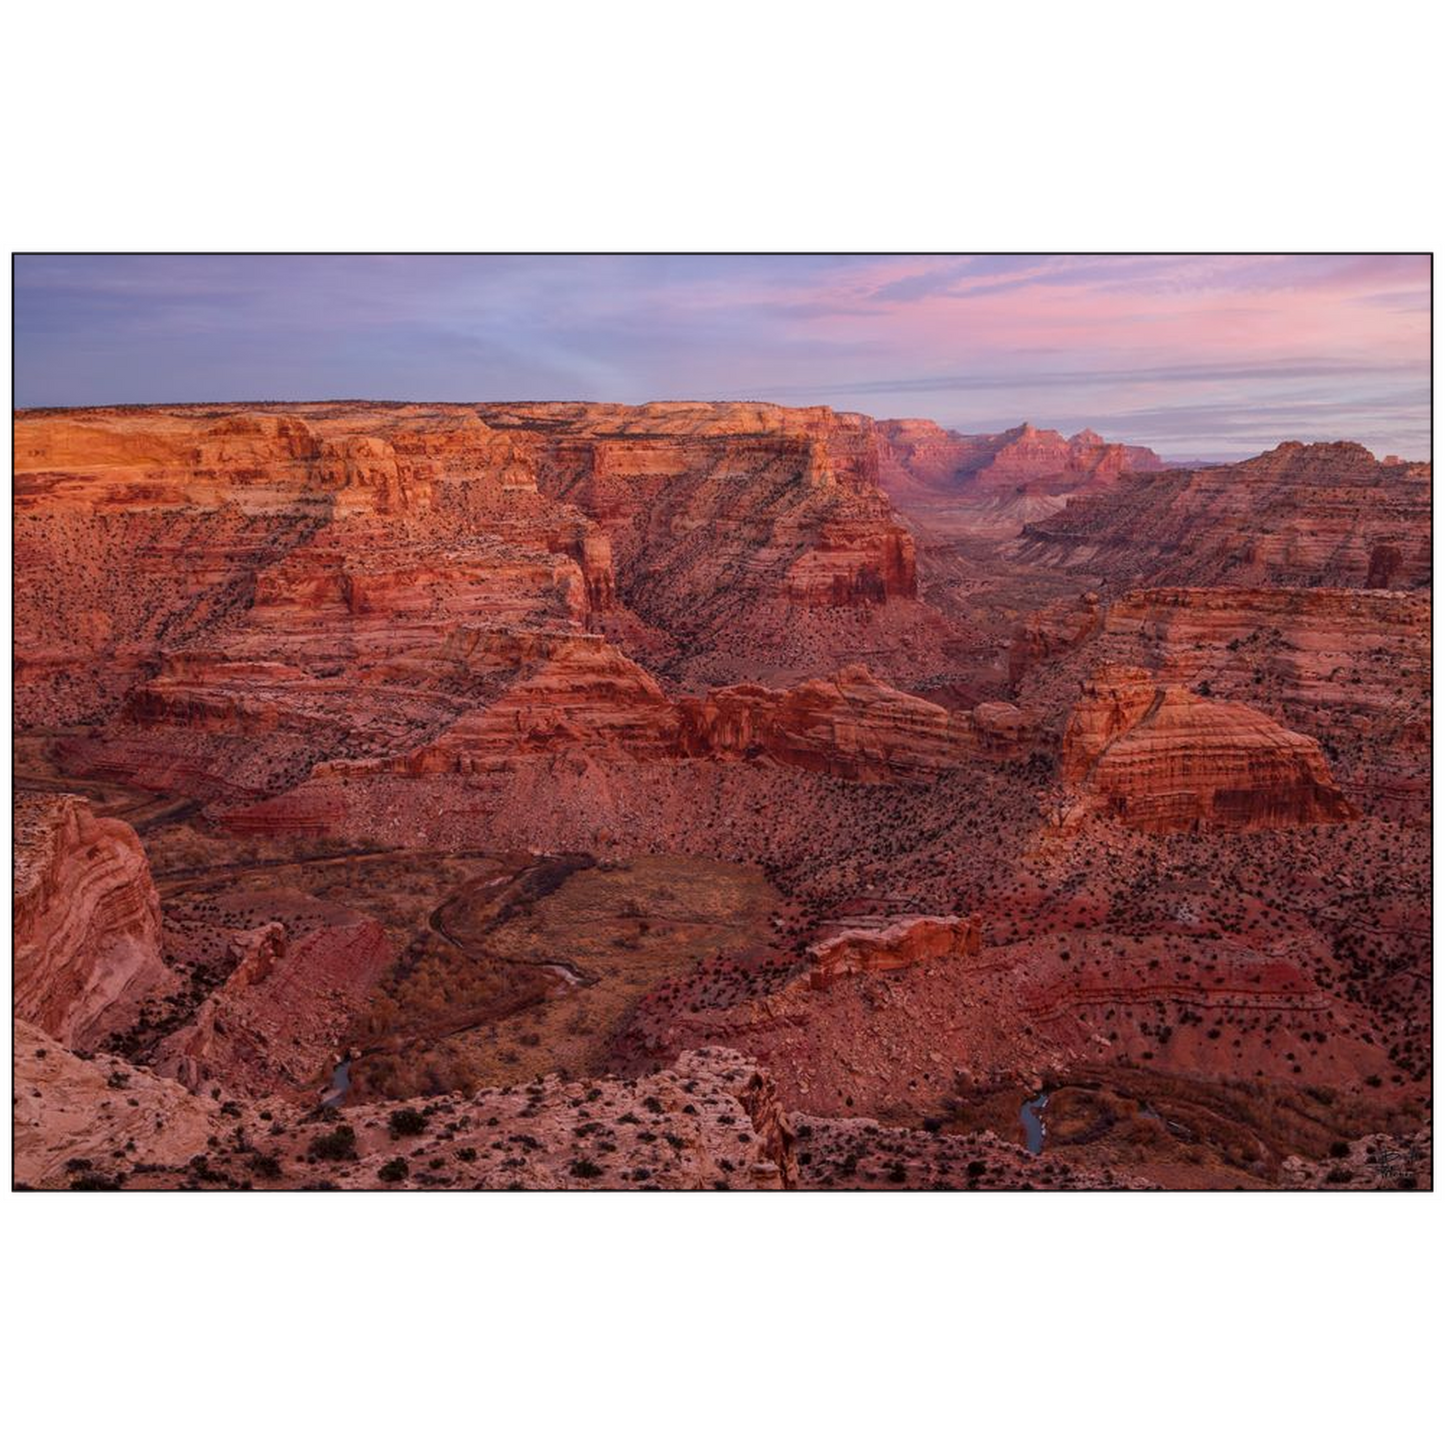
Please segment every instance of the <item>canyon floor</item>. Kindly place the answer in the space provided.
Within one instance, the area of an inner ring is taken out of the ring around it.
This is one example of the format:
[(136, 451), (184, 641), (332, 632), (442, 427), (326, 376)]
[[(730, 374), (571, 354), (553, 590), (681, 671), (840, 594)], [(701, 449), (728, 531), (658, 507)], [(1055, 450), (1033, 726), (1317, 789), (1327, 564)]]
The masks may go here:
[(1421, 1189), (1432, 1185), (1430, 468), (1342, 444), (1281, 447), (1239, 465), (1176, 469), (1143, 448), (1030, 428), (966, 437), (928, 423), (757, 404), (314, 404), (18, 412), (15, 447), (15, 1180), (38, 1189)]

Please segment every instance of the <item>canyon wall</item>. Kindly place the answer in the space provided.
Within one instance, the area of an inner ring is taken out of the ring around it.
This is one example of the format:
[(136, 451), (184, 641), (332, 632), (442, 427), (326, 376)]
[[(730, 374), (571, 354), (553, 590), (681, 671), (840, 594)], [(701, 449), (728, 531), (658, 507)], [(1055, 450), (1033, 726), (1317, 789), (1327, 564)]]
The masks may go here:
[(166, 992), (176, 981), (161, 956), (159, 902), (144, 852), (134, 831), (122, 821), (95, 817), (83, 799), (69, 795), (20, 795), (14, 808), (14, 1001), (16, 1017), (38, 1027), (66, 1045), (87, 1049), (134, 1022), (144, 1000)]
[(910, 419), (878, 422), (881, 483), (898, 508), (936, 532), (1003, 538), (1015, 536), (1026, 523), (1051, 516), (1070, 498), (1111, 489), (1125, 473), (1147, 473), (1162, 470), (1165, 464), (1148, 448), (1107, 442), (1097, 433), (1087, 429), (1067, 438), (1058, 432), (1024, 424), (1000, 433), (972, 435), (945, 430), (929, 420)]
[(1373, 813), (1420, 819), (1429, 809), (1429, 749), (1432, 732), (1431, 603), (1428, 594), (1339, 588), (1164, 587), (1128, 591), (1104, 605), (1093, 594), (1036, 615), (1019, 626), (1009, 655), (1018, 702), (1050, 720), (1064, 716), (1087, 678), (1107, 666), (1143, 667), (1164, 684), (1183, 686), (1217, 700), (1244, 703), (1321, 742), (1336, 780), (1353, 800)]
[(1431, 466), (1427, 463), (1378, 462), (1366, 448), (1350, 442), (1306, 445), (1287, 441), (1266, 454), (1237, 464), (1124, 477), (1115, 488), (1075, 499), (1051, 516), (1029, 522), (1018, 541), (1017, 556), (1031, 563), (1101, 576), (1117, 587), (1146, 585), (1343, 587), (1408, 590), (1430, 585)]
[[(450, 638), (471, 628), (602, 633), (665, 675), (713, 686), (758, 673), (813, 677), (864, 651), (895, 656), (904, 670), (926, 675), (943, 665), (948, 625), (917, 601), (913, 543), (878, 486), (874, 424), (858, 415), (757, 405), (543, 406), (391, 406), (337, 403), (278, 408), (130, 408), (18, 415), (16, 422), (17, 716), (22, 727), (86, 727), (62, 743), (69, 767), (210, 800), (246, 801), (292, 787), (323, 761), (381, 759), (419, 751), (446, 733), (502, 683), (449, 661)], [(517, 704), (529, 715), (540, 699), (530, 694)]]

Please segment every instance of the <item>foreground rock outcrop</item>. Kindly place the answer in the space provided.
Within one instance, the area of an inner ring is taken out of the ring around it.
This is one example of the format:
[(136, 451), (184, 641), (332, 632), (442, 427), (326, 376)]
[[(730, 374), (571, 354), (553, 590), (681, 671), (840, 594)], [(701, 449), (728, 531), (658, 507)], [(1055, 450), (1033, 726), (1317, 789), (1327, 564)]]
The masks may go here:
[(134, 1022), (145, 1000), (165, 991), (176, 981), (161, 955), (159, 902), (144, 852), (134, 831), (124, 822), (96, 817), (82, 798), (65, 795), (20, 795), (14, 807), (14, 1005), (16, 1018), (41, 1028), (67, 1045), (87, 1049)]
[(283, 1097), (216, 1101), (113, 1058), (81, 1059), (39, 1031), (21, 1023), (16, 1033), (15, 1181), (26, 1188), (383, 1188), (580, 1189), (603, 1188), (775, 1190), (797, 1187), (794, 1126), (766, 1075), (734, 1051), (707, 1049), (685, 1053), (669, 1068), (639, 1080), (608, 1078), (570, 1083), (553, 1074), (530, 1085), (415, 1101), (412, 1105), (308, 1110)]
[(15, 1182), (22, 1189), (496, 1189), (781, 1190), (942, 1188), (980, 1190), (1054, 1188), (1148, 1187), (1148, 1180), (1129, 1173), (1040, 1159), (988, 1132), (947, 1135), (885, 1127), (868, 1117), (825, 1118), (786, 1110), (768, 1073), (732, 1049), (706, 1048), (684, 1052), (669, 1067), (639, 1079), (602, 1078), (570, 1083), (553, 1074), (532, 1084), (415, 1101), (402, 1108), (372, 1106), (303, 1111), (284, 1100), (215, 1101), (110, 1058), (80, 1059), (37, 1030), (21, 1023), (16, 1038)]
[(396, 957), (395, 947), (375, 919), (334, 905), (325, 919), (291, 931), (279, 920), (237, 934), (229, 948), (234, 966), (225, 982), (203, 1001), (192, 1020), (163, 1039), (154, 1056), (156, 1073), (175, 1079), (195, 1093), (222, 1083), (232, 1093), (256, 1096), (285, 1089), (298, 1090), (313, 1083), (328, 1071), (349, 1025)]
[(32, 1188), (111, 1187), (117, 1179), (139, 1171), (180, 1169), (204, 1150), (220, 1119), (218, 1102), (191, 1094), (179, 1084), (111, 1056), (82, 1059), (48, 1033), (19, 1018), (15, 1025), (13, 1082), (13, 1177), (17, 1186)]
[(1065, 730), (1061, 766), (1063, 781), (1083, 791), (1087, 804), (1132, 826), (1158, 832), (1207, 827), (1242, 829), (1297, 826), (1344, 821), (1357, 815), (1336, 787), (1316, 741), (1284, 729), (1259, 712), (1239, 704), (1211, 702), (1179, 687), (1162, 687), (1143, 669), (1113, 668), (1087, 683)]

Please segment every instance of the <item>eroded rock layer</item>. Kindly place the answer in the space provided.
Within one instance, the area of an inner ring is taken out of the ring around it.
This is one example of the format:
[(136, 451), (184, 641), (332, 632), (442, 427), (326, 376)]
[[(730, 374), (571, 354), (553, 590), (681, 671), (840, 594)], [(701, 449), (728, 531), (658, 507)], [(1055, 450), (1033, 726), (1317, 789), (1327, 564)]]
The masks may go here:
[(1144, 667), (1165, 684), (1177, 684), (1219, 700), (1244, 703), (1321, 742), (1337, 782), (1358, 805), (1393, 815), (1418, 818), (1428, 811), (1431, 720), (1430, 598), (1422, 594), (1333, 588), (1218, 588), (1148, 588), (1125, 593), (1107, 604), (1066, 606), (1035, 617), (1019, 629), (1009, 656), (1020, 702), (1047, 718), (1063, 718), (1083, 682), (1106, 665)]
[(1343, 821), (1356, 815), (1334, 784), (1316, 741), (1285, 729), (1244, 705), (1209, 701), (1179, 687), (1163, 687), (1141, 669), (1114, 668), (1087, 683), (1064, 733), (1061, 769), (1064, 782), (1080, 789), (1092, 805), (1135, 827), (1158, 831), (1207, 827), (1238, 829), (1296, 826)]
[(724, 760), (763, 757), (775, 762), (868, 781), (930, 776), (983, 754), (1009, 755), (1028, 744), (1034, 719), (1008, 704), (984, 704), (971, 713), (955, 712), (882, 684), (860, 664), (825, 679), (780, 692), (753, 683), (713, 692), (706, 699), (682, 701), (682, 749), (690, 755)]
[(1148, 448), (1108, 442), (1089, 429), (1070, 437), (1026, 423), (998, 434), (969, 435), (943, 429), (931, 421), (912, 419), (879, 422), (881, 480), (897, 507), (936, 530), (962, 532), (978, 536), (1013, 537), (1026, 522), (1051, 516), (1071, 498), (1112, 488), (1126, 472), (1145, 473), (1162, 470), (1165, 464)]
[(14, 806), (14, 1015), (69, 1045), (86, 1048), (133, 1022), (144, 1001), (175, 982), (161, 955), (159, 903), (144, 853), (133, 830), (122, 821), (97, 818), (81, 798), (62, 795), (21, 796)]
[(1075, 500), (1052, 516), (1029, 523), (1019, 541), (1019, 555), (1032, 562), (1101, 575), (1117, 585), (1323, 586), (1407, 590), (1428, 585), (1431, 573), (1430, 527), (1431, 469), (1429, 463), (1379, 462), (1366, 448), (1350, 442), (1306, 445), (1289, 441), (1263, 455), (1238, 464), (1127, 477), (1114, 488)]
[(336, 906), (307, 928), (277, 920), (236, 934), (229, 948), (234, 966), (225, 982), (202, 1003), (192, 1021), (164, 1038), (153, 1061), (156, 1072), (196, 1092), (220, 1082), (234, 1093), (255, 1095), (312, 1085), (328, 1071), (348, 1025), (395, 957), (395, 947), (373, 918)]

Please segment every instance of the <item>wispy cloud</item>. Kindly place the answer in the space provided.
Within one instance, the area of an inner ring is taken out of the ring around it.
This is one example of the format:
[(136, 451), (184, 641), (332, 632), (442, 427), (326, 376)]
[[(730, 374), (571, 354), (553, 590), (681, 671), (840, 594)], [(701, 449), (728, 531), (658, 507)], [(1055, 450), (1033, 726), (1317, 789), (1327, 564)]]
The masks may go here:
[[(15, 270), (16, 396), (21, 405), (348, 395), (427, 399), (594, 397), (600, 400), (765, 397), (888, 414), (932, 415), (947, 424), (985, 427), (996, 417), (1155, 426), (1165, 447), (1198, 449), (1197, 428), (1261, 435), (1298, 401), (1329, 412), (1339, 436), (1384, 430), (1417, 455), (1428, 433), (1429, 258), (1388, 255), (685, 256), (242, 256), (18, 257)], [(1382, 387), (1395, 398), (1388, 414), (1378, 406)]]
[[(1371, 364), (1335, 359), (1293, 360), (1282, 359), (1279, 363), (1238, 365), (1223, 363), (1126, 368), (1085, 367), (1055, 371), (1051, 370), (959, 373), (891, 379), (853, 380), (839, 384), (851, 392), (862, 394), (883, 394), (961, 390), (1016, 389), (1022, 382), (1039, 391), (1123, 383), (1144, 384), (1265, 381), (1278, 383), (1294, 379), (1330, 378), (1362, 381), (1373, 376), (1391, 376), (1424, 380), (1417, 365), (1387, 363)], [(789, 383), (777, 383), (769, 391), (781, 395), (813, 387), (797, 387)]]

